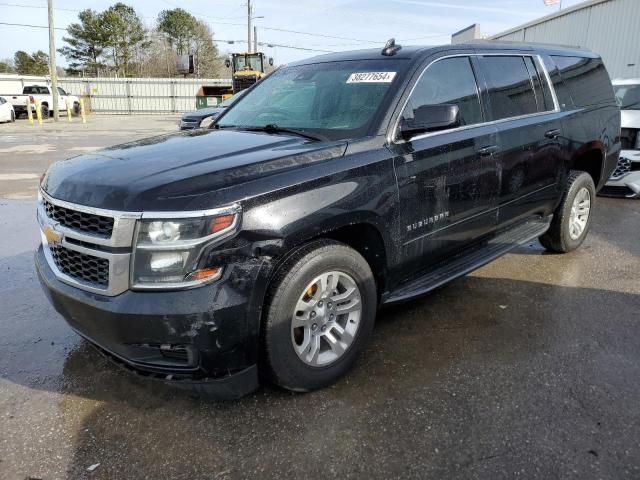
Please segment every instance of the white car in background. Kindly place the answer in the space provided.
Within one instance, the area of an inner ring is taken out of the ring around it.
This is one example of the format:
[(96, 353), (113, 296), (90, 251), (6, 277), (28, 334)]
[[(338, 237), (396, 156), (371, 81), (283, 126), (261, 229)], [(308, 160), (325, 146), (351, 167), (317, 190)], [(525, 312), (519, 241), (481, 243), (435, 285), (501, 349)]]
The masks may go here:
[(622, 127), (621, 136), (622, 150), (617, 167), (602, 192), (604, 195), (619, 196), (624, 196), (628, 198), (640, 198), (640, 78), (636, 79), (620, 80), (613, 80), (614, 89), (621, 109)]
[(5, 98), (0, 96), (0, 122), (15, 122), (15, 113), (12, 104), (8, 102)]

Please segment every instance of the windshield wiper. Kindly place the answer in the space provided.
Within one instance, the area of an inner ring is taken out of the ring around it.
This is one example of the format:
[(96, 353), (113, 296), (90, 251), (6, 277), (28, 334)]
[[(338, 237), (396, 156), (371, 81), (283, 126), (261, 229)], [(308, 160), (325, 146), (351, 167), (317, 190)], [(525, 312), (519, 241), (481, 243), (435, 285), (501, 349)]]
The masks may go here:
[(276, 124), (268, 124), (263, 126), (258, 126), (242, 127), (241, 130), (252, 131), (263, 131), (263, 132), (276, 134), (281, 133), (288, 133), (296, 135), (316, 141), (328, 141), (328, 139), (321, 135), (314, 133), (313, 134), (309, 133), (304, 129), (289, 128), (285, 127), (280, 127)]

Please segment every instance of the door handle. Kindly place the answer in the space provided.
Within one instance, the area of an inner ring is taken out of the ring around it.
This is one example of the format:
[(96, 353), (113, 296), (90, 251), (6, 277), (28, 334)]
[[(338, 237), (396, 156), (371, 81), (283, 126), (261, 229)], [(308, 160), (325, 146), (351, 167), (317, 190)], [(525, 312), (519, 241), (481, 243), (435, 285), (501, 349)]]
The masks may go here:
[(556, 129), (551, 129), (553, 130), (550, 130), (545, 133), (545, 137), (549, 139), (557, 139), (561, 134), (560, 130)]
[(490, 145), (492, 146), (487, 146), (479, 149), (477, 152), (480, 156), (489, 156), (499, 152), (500, 148), (496, 145)]

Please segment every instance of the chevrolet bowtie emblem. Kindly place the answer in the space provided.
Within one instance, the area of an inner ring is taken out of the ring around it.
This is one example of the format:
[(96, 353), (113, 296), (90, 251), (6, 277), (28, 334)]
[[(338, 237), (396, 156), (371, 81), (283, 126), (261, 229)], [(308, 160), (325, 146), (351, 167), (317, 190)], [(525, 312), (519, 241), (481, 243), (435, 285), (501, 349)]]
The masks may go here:
[(60, 242), (62, 239), (62, 234), (56, 231), (55, 229), (48, 225), (43, 226), (43, 232), (47, 241), (47, 242), (51, 244)]

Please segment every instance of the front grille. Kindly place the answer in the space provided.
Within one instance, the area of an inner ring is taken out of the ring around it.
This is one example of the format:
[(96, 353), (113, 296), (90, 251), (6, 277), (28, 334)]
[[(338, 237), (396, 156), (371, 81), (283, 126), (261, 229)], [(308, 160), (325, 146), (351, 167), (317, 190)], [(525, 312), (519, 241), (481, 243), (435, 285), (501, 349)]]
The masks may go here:
[(59, 271), (79, 281), (91, 284), (105, 289), (108, 288), (109, 278), (109, 260), (85, 254), (57, 245), (49, 245), (51, 255)]
[(621, 134), (621, 144), (623, 150), (629, 150), (636, 149), (637, 141), (639, 133), (640, 135), (640, 130), (636, 129), (627, 128), (623, 128)]
[(253, 85), (257, 82), (257, 77), (254, 75), (243, 75), (239, 76), (235, 76), (233, 79), (233, 87), (234, 93), (238, 93), (240, 91), (247, 89)]
[(113, 218), (98, 215), (66, 208), (61, 206), (55, 205), (44, 199), (43, 204), (48, 217), (66, 227), (70, 229), (103, 238), (110, 238), (112, 234), (114, 222)]

